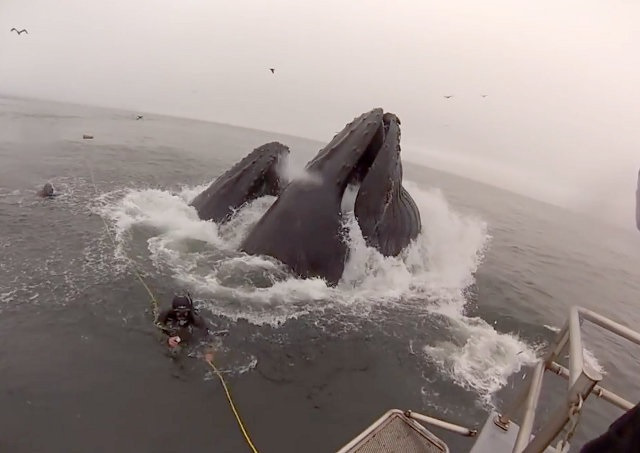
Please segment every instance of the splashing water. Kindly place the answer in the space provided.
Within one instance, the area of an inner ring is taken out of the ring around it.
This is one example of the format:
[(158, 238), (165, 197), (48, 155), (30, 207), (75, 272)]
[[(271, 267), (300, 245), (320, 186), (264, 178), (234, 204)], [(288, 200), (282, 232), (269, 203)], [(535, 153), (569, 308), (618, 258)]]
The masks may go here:
[(212, 222), (201, 221), (188, 202), (205, 187), (184, 187), (176, 193), (153, 189), (128, 191), (114, 201), (108, 196), (100, 212), (116, 226), (118, 241), (125, 241), (131, 231), (143, 228), (151, 235), (147, 242), (151, 260), (156, 268), (168, 271), (179, 283), (210, 299), (205, 305), (211, 312), (234, 319), (244, 318), (252, 323), (278, 325), (287, 320), (329, 308), (348, 315), (367, 316), (373, 307), (382, 306), (388, 309), (408, 305), (421, 312), (446, 317), (453, 341), (421, 346), (426, 360), (434, 363), (462, 387), (475, 389), (484, 399), (506, 384), (507, 377), (535, 359), (536, 351), (515, 336), (497, 331), (481, 319), (466, 317), (464, 291), (474, 280), (474, 274), (482, 260), (489, 238), (485, 222), (472, 216), (463, 216), (452, 209), (439, 190), (425, 190), (408, 181), (405, 186), (412, 194), (425, 220), (422, 232), (399, 257), (385, 257), (373, 248), (367, 247), (353, 213), (353, 201), (357, 188), (350, 188), (345, 195), (343, 206), (349, 252), (342, 278), (335, 288), (327, 286), (322, 279), (303, 279), (290, 275), (282, 264), (269, 257), (249, 256), (237, 251), (242, 240), (274, 201), (275, 197), (263, 197), (240, 207), (228, 223), (219, 226)]
[(451, 318), (451, 334), (454, 340), (443, 342), (433, 346), (425, 346), (423, 350), (428, 358), (453, 378), (456, 383), (464, 388), (476, 390), (481, 396), (484, 404), (491, 405), (491, 397), (495, 392), (507, 384), (507, 379), (510, 375), (519, 371), (525, 365), (534, 363), (537, 359), (536, 352), (515, 335), (498, 333), (482, 319), (476, 318), (466, 318), (461, 316), (457, 318)]
[(306, 170), (306, 168), (295, 165), (289, 155), (286, 155), (281, 157), (276, 167), (276, 170), (279, 176), (286, 181), (294, 181), (303, 182), (312, 185), (320, 185), (322, 182), (322, 175), (317, 172), (310, 172)]

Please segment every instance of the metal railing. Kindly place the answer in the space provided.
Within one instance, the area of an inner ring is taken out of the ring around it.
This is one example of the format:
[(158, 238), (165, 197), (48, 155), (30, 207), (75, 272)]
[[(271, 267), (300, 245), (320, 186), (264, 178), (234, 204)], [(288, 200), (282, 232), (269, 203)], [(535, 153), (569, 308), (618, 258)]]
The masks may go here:
[(408, 410), (403, 413), (407, 417), (427, 424), (441, 428), (454, 433), (469, 437), (475, 437), (477, 434), (477, 430), (458, 425), (439, 419), (420, 414), (409, 410)]
[[(510, 408), (494, 420), (496, 425), (507, 431), (512, 417), (522, 410), (524, 414), (512, 453), (537, 453), (545, 450), (563, 430), (569, 422), (574, 422), (562, 443), (570, 439), (577, 424), (577, 418), (582, 408), (583, 403), (592, 393), (624, 410), (630, 409), (635, 405), (609, 390), (596, 384), (603, 379), (601, 374), (584, 361), (581, 327), (581, 319), (587, 320), (640, 346), (640, 334), (618, 323), (590, 310), (575, 306), (571, 308), (569, 319), (561, 330), (547, 355), (537, 364), (529, 385), (516, 399)], [(568, 379), (568, 391), (564, 400), (558, 408), (554, 410), (539, 432), (531, 440), (531, 436), (544, 375), (546, 369)], [(569, 369), (564, 367), (556, 362), (567, 346), (569, 350)]]
[[(590, 366), (584, 359), (581, 325), (581, 320), (587, 320), (602, 328), (634, 343), (640, 346), (640, 333), (585, 308), (573, 306), (568, 319), (558, 334), (548, 353), (537, 363), (531, 376), (529, 386), (524, 388), (506, 411), (494, 418), (493, 423), (505, 432), (509, 430), (512, 418), (522, 412), (523, 416), (517, 435), (513, 444), (512, 453), (537, 453), (545, 451), (569, 423), (571, 424), (565, 436), (554, 451), (565, 451), (578, 423), (578, 418), (585, 400), (592, 394), (624, 410), (631, 410), (635, 405), (613, 392), (598, 385), (602, 378), (601, 373)], [(532, 433), (541, 392), (545, 371), (550, 371), (568, 380), (568, 390), (562, 403), (554, 410), (536, 435), (532, 438)], [(395, 410), (389, 412), (401, 413), (404, 417), (447, 430), (461, 435), (475, 437), (478, 431), (435, 418), (408, 411), (402, 412)], [(386, 417), (382, 417), (337, 453), (351, 452), (356, 445), (368, 436), (372, 435)], [(557, 361), (567, 348), (569, 349), (569, 368), (560, 365)], [(490, 445), (488, 451), (492, 451)]]
[[(447, 445), (418, 422), (419, 417), (409, 411), (405, 412), (396, 409), (392, 409), (386, 413), (372, 424), (364, 431), (339, 450), (337, 453), (394, 453), (398, 452), (409, 453), (450, 453)], [(437, 425), (464, 435), (464, 428), (435, 419), (427, 418), (428, 422), (435, 421)]]

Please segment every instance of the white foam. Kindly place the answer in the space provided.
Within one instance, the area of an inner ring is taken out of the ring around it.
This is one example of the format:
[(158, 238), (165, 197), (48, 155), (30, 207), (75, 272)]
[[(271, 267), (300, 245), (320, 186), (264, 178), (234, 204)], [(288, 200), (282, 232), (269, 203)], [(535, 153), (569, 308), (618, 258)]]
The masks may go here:
[(341, 206), (341, 212), (346, 213), (354, 211), (356, 197), (359, 189), (359, 185), (349, 185), (345, 191), (343, 195)]
[(0, 302), (8, 302), (13, 301), (14, 297), (18, 291), (18, 290), (14, 288), (12, 290), (0, 293)]
[[(606, 370), (604, 368), (599, 362), (597, 358), (590, 350), (583, 346), (583, 356), (584, 360), (588, 366), (590, 366), (593, 370), (597, 371), (602, 374), (606, 374)], [(553, 326), (547, 325), (545, 323), (544, 327), (552, 332), (557, 333), (561, 331), (561, 328)]]
[[(12, 276), (10, 280), (3, 278), (0, 284), (0, 305), (29, 302), (33, 306), (42, 303), (64, 305), (85, 291), (87, 287), (112, 279), (121, 268), (121, 262), (113, 259), (113, 246), (104, 232), (87, 240), (74, 229), (67, 228), (64, 223), (53, 221), (48, 232), (56, 239), (51, 241), (46, 256), (25, 258), (21, 240), (15, 241), (11, 235), (0, 242), (3, 254), (0, 264), (0, 275)], [(95, 199), (93, 186), (88, 184), (87, 178), (71, 177), (60, 177), (50, 180), (60, 194), (51, 206), (67, 211), (67, 215), (85, 217), (90, 209), (96, 210), (96, 204), (100, 205), (105, 204)], [(12, 191), (9, 198), (4, 198), (0, 201), (19, 206), (27, 210), (34, 209), (39, 212), (53, 201), (39, 199), (35, 194), (40, 187), (33, 186), (22, 191)], [(70, 252), (68, 244), (74, 240), (82, 252)]]
[(519, 371), (525, 365), (533, 364), (537, 359), (536, 351), (516, 336), (512, 334), (499, 333), (483, 320), (479, 318), (466, 318), (462, 316), (457, 319), (451, 318), (450, 334), (453, 336), (453, 340), (425, 346), (424, 351), (427, 357), (453, 378), (456, 383), (465, 388), (475, 390), (482, 398), (485, 403), (490, 404), (492, 395), (506, 384), (509, 376)]
[(239, 209), (230, 220), (219, 227), (219, 233), (221, 237), (227, 244), (227, 246), (237, 249), (243, 240), (252, 228), (273, 203), (277, 197), (269, 196), (265, 196), (248, 203)]
[(180, 192), (175, 194), (182, 199), (187, 203), (194, 199), (197, 195), (204, 191), (210, 184), (208, 183), (199, 185), (190, 187), (191, 186), (182, 186)]
[(607, 374), (605, 369), (599, 362), (597, 358), (589, 349), (583, 347), (583, 356), (585, 363), (595, 371), (596, 371), (603, 375)]
[(409, 182), (405, 184), (419, 207), (423, 221), (423, 231), (399, 257), (384, 257), (375, 249), (367, 247), (348, 201), (355, 196), (355, 190), (346, 195), (345, 214), (349, 255), (342, 278), (336, 288), (328, 287), (321, 279), (302, 279), (291, 276), (281, 264), (268, 257), (248, 256), (236, 251), (241, 241), (273, 202), (275, 197), (263, 197), (240, 208), (229, 222), (219, 227), (213, 223), (200, 221), (188, 202), (206, 186), (182, 188), (178, 193), (158, 190), (130, 190), (105, 205), (101, 212), (116, 226), (118, 241), (126, 241), (131, 230), (138, 227), (151, 228), (148, 244), (152, 261), (156, 267), (170, 273), (179, 283), (209, 301), (204, 304), (210, 311), (233, 319), (244, 318), (255, 324), (277, 324), (312, 312), (333, 309), (352, 315), (367, 316), (374, 306), (392, 307), (397, 304), (445, 318), (455, 341), (413, 346), (424, 351), (425, 359), (435, 363), (461, 385), (476, 390), (484, 399), (505, 384), (509, 375), (535, 358), (535, 350), (513, 335), (497, 332), (483, 320), (464, 316), (464, 290), (472, 283), (489, 239), (485, 222), (474, 216), (462, 215), (451, 208), (440, 191), (423, 189)]
[(118, 239), (122, 240), (121, 235), (133, 227), (142, 225), (156, 228), (159, 233), (171, 235), (174, 239), (194, 239), (213, 244), (219, 247), (224, 247), (224, 243), (220, 239), (217, 233), (217, 225), (212, 222), (204, 222), (199, 219), (195, 209), (187, 204), (189, 189), (185, 189), (182, 193), (176, 194), (156, 189), (132, 190), (127, 191), (125, 195), (114, 204), (103, 206), (102, 213), (114, 221)]

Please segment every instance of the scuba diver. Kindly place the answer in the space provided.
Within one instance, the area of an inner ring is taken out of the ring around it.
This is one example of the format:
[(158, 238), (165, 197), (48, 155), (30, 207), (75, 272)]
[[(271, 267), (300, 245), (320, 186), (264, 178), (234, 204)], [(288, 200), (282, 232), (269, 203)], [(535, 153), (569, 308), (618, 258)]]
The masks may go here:
[(163, 332), (169, 336), (168, 341), (168, 345), (172, 348), (176, 348), (181, 342), (185, 342), (191, 340), (194, 334), (194, 328), (199, 330), (205, 335), (210, 333), (217, 334), (211, 331), (206, 320), (198, 314), (193, 305), (193, 301), (190, 294), (185, 295), (174, 295), (172, 302), (172, 307), (159, 313), (156, 324)]

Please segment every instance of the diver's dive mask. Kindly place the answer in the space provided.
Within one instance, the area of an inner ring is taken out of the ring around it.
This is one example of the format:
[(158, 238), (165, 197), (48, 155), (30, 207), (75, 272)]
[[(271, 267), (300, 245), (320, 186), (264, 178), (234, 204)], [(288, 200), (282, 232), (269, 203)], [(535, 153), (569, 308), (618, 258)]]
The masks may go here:
[(178, 319), (187, 319), (191, 311), (191, 308), (183, 307), (181, 307), (174, 310)]

